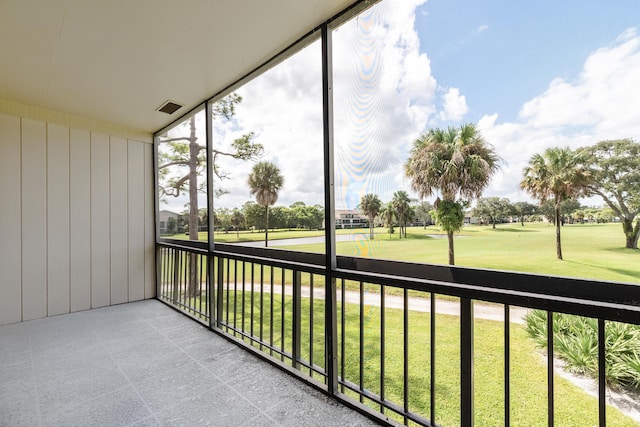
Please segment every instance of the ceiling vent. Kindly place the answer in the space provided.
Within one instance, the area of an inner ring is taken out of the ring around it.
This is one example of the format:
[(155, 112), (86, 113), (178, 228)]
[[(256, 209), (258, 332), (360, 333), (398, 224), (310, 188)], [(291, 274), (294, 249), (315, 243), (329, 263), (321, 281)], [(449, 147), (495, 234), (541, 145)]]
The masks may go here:
[(184, 106), (184, 105), (179, 104), (172, 101), (167, 101), (161, 105), (157, 110), (158, 111), (165, 113), (170, 115), (174, 113)]

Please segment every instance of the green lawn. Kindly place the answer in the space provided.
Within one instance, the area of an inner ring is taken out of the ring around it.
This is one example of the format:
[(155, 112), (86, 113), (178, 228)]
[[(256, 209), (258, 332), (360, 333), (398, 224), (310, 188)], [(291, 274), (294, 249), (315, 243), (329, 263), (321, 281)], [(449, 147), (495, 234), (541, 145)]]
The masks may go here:
[[(518, 426), (546, 425), (547, 405), (546, 361), (520, 325), (511, 325), (511, 424)], [(504, 370), (503, 323), (476, 319), (474, 335), (475, 426), (494, 426), (503, 424), (504, 404)], [(459, 320), (456, 316), (436, 315), (436, 423), (443, 426), (455, 426), (460, 424), (459, 389)], [(430, 314), (411, 311), (409, 315), (409, 410), (429, 418), (430, 365), (429, 350)], [(398, 404), (403, 405), (403, 370), (404, 322), (402, 310), (386, 308), (385, 313), (385, 398)], [(555, 381), (555, 426), (598, 425), (598, 400), (556, 374)], [(380, 394), (380, 307), (366, 306), (364, 314), (364, 387), (374, 393)], [(304, 360), (311, 360), (310, 344), (313, 340), (313, 363), (319, 366), (324, 366), (324, 300), (315, 299), (312, 317), (309, 298), (303, 298), (301, 306), (301, 355)], [(283, 307), (281, 295), (273, 295), (273, 307), (270, 294), (265, 293), (263, 299), (263, 338), (280, 348), (282, 341), (282, 326), (284, 318), (284, 348), (291, 353), (292, 297), (285, 297)], [(222, 317), (238, 327), (242, 326), (248, 333), (251, 329), (253, 311), (253, 332), (257, 337), (260, 333), (260, 296), (258, 289), (254, 289), (253, 300), (248, 286), (243, 299), (242, 288), (222, 294), (226, 307)], [(359, 364), (359, 305), (345, 304), (344, 378), (357, 385), (360, 381)], [(638, 425), (612, 407), (607, 407), (607, 421), (609, 425), (622, 426)], [(338, 336), (340, 340), (342, 311), (338, 305)], [(379, 411), (379, 406), (365, 399), (364, 403)], [(345, 393), (357, 399), (357, 395), (345, 389)], [(270, 319), (271, 309), (274, 313), (273, 324)], [(399, 416), (392, 417), (402, 423)], [(340, 358), (338, 364), (339, 371), (342, 363)]]
[[(567, 225), (562, 228), (563, 262), (556, 259), (554, 227), (548, 224), (527, 224), (523, 227), (518, 224), (499, 224), (495, 230), (488, 226), (466, 226), (455, 238), (456, 265), (572, 277), (588, 278), (601, 280), (640, 283), (640, 250), (625, 249), (621, 224), (581, 224)], [(338, 254), (437, 264), (447, 264), (447, 239), (427, 236), (443, 234), (437, 226), (431, 226), (426, 229), (419, 227), (408, 228), (408, 239), (400, 239), (397, 233), (390, 236), (384, 228), (377, 229), (373, 242), (362, 235), (349, 242), (336, 243)], [(323, 245), (296, 245), (286, 249), (317, 252), (324, 250)]]
[[(500, 224), (495, 230), (488, 226), (466, 226), (455, 238), (457, 265), (613, 281), (640, 283), (640, 251), (626, 249), (620, 224), (567, 225), (562, 228), (564, 261), (556, 260), (554, 228), (547, 224)], [(512, 341), (512, 425), (546, 425), (546, 366), (541, 355), (520, 326), (511, 325)], [(340, 234), (353, 233), (353, 240), (337, 243), (338, 254), (440, 264), (447, 262), (447, 239), (432, 237), (443, 233), (438, 228), (431, 226), (426, 229), (417, 227), (408, 229), (408, 239), (400, 239), (397, 233), (390, 236), (384, 228), (376, 229), (376, 239), (368, 240), (368, 230), (340, 230)], [(503, 324), (499, 322), (476, 320), (475, 335), (475, 403), (476, 425), (501, 425), (503, 409), (503, 353), (502, 342)], [(439, 314), (437, 318), (436, 372), (437, 392), (436, 422), (443, 425), (459, 425), (459, 318)], [(428, 416), (429, 365), (428, 346), (429, 317), (423, 313), (410, 312), (410, 408), (421, 414)], [(562, 378), (556, 377), (556, 426), (597, 425), (597, 400)], [(385, 369), (386, 397), (399, 403), (402, 396), (402, 315), (400, 310), (386, 309), (387, 323)], [(379, 308), (367, 307), (364, 385), (378, 393), (379, 364)], [(359, 382), (358, 359), (359, 318), (357, 305), (346, 305), (345, 377), (355, 383)], [(323, 301), (316, 300), (314, 315), (314, 363), (323, 364), (322, 345)], [(270, 231), (270, 238), (290, 238), (322, 235), (322, 231), (296, 231)], [(637, 425), (613, 408), (607, 408), (608, 425), (627, 426)], [(291, 250), (319, 252), (325, 250), (323, 244), (287, 246)], [(309, 331), (309, 299), (303, 299), (303, 331)], [(264, 239), (263, 233), (240, 233), (242, 241)], [(217, 241), (237, 241), (235, 233), (216, 235)], [(280, 319), (274, 318), (274, 342), (280, 339)], [(285, 298), (285, 324), (290, 325), (290, 300)], [(309, 354), (308, 337), (303, 339), (303, 357)], [(274, 296), (274, 309), (281, 310), (280, 296)], [(246, 293), (245, 312), (250, 312), (250, 294)], [(285, 342), (291, 342), (290, 328), (285, 329)], [(291, 283), (291, 274), (287, 272), (284, 277), (285, 283)], [(309, 275), (302, 275), (303, 286), (309, 283)], [(270, 281), (270, 271), (265, 270), (265, 282)], [(254, 313), (258, 317), (259, 309), (254, 300)], [(276, 269), (274, 277), (281, 277), (280, 269)], [(266, 319), (269, 308), (268, 302), (264, 307)], [(245, 266), (238, 264), (239, 276)], [(316, 286), (323, 286), (318, 276)]]
[[(583, 224), (565, 225), (562, 229), (562, 237), (564, 261), (556, 260), (554, 226), (543, 223), (525, 223), (524, 228), (518, 224), (499, 224), (495, 230), (488, 226), (465, 226), (455, 239), (456, 265), (484, 268), (634, 283), (640, 283), (640, 250), (625, 249), (621, 224)], [(352, 240), (336, 244), (338, 254), (437, 264), (447, 264), (447, 239), (430, 237), (436, 235), (445, 236), (437, 226), (430, 226), (425, 229), (421, 227), (409, 227), (407, 239), (400, 239), (398, 233), (389, 235), (385, 228), (375, 228), (375, 240), (368, 240), (368, 230), (337, 230), (337, 234), (353, 234)], [(216, 232), (215, 237), (217, 242), (259, 241), (264, 240), (264, 232), (239, 232), (239, 239), (235, 233)], [(321, 236), (325, 235), (323, 230), (275, 230), (269, 232), (269, 240)], [(324, 252), (324, 243), (310, 245), (280, 246), (279, 248), (299, 251)], [(206, 239), (206, 233), (200, 233), (200, 239)], [(176, 235), (172, 238), (186, 238), (186, 235)]]

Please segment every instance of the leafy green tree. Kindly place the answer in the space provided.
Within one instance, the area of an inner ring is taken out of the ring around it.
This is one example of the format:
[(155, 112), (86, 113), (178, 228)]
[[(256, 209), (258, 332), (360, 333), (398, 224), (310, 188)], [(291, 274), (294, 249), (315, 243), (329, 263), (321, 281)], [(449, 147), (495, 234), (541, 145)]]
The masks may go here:
[(324, 211), (320, 205), (308, 206), (301, 202), (296, 202), (289, 207), (290, 214), (290, 227), (313, 229), (317, 229), (321, 228), (324, 217)]
[(523, 173), (523, 178), (520, 184), (521, 188), (543, 203), (552, 199), (554, 210), (554, 221), (556, 229), (556, 246), (557, 258), (562, 260), (561, 235), (561, 203), (566, 200), (579, 197), (585, 193), (592, 180), (590, 172), (581, 165), (580, 156), (567, 147), (563, 148), (556, 147), (547, 149), (543, 154), (535, 154), (530, 160)]
[(492, 224), (492, 228), (495, 229), (497, 221), (502, 221), (514, 211), (513, 206), (508, 198), (488, 197), (486, 198), (479, 198), (472, 212), (474, 216), (486, 219)]
[(398, 191), (393, 194), (392, 203), (398, 222), (400, 230), (399, 235), (401, 239), (404, 233), (406, 239), (406, 224), (408, 220), (411, 220), (413, 213), (410, 205), (411, 201), (406, 191)]
[(377, 195), (370, 193), (363, 196), (358, 207), (368, 218), (370, 233), (370, 239), (373, 240), (374, 238), (374, 220), (380, 211), (382, 203)]
[(413, 208), (416, 219), (423, 223), (423, 227), (426, 228), (426, 226), (431, 224), (433, 220), (432, 216), (432, 212), (433, 208), (432, 204), (426, 201), (423, 201), (416, 204)]
[(599, 195), (621, 220), (625, 239), (626, 248), (637, 249), (640, 235), (640, 144), (630, 139), (603, 141), (590, 147), (584, 147), (579, 150), (583, 155), (583, 160), (593, 177), (589, 189), (591, 193)]
[(240, 228), (244, 226), (245, 219), (243, 213), (238, 208), (234, 208), (232, 212), (230, 217), (230, 221), (233, 226), (236, 230), (237, 238), (239, 238), (239, 232)]
[(269, 228), (272, 230), (280, 228), (287, 228), (290, 222), (290, 218), (291, 214), (290, 210), (286, 207), (282, 206), (273, 206), (269, 212)]
[(394, 207), (393, 202), (388, 202), (381, 208), (380, 213), (383, 223), (387, 226), (390, 237), (394, 232), (394, 221), (396, 218), (396, 210)]
[(599, 211), (597, 217), (597, 221), (600, 223), (608, 223), (613, 221), (615, 217), (615, 215), (614, 211), (610, 208), (604, 208)]
[[(560, 225), (563, 226), (567, 222), (567, 218), (571, 217), (573, 213), (577, 210), (581, 208), (579, 201), (573, 198), (563, 200), (560, 204)], [(555, 224), (556, 213), (555, 210), (555, 203), (551, 200), (547, 200), (540, 205), (538, 209), (541, 214), (546, 218), (549, 223)]]
[(245, 218), (245, 224), (253, 230), (254, 229), (260, 230), (264, 228), (264, 212), (263, 208), (256, 203), (252, 201), (247, 201), (242, 207), (242, 212)]
[(177, 221), (175, 217), (171, 216), (167, 218), (166, 230), (167, 234), (172, 235), (176, 233), (177, 227)]
[[(454, 265), (454, 249), (453, 234), (461, 229), (464, 220), (463, 203), (457, 202), (457, 198), (469, 201), (480, 196), (499, 167), (499, 158), (492, 146), (485, 141), (475, 124), (465, 124), (457, 128), (451, 127), (445, 129), (435, 128), (422, 135), (414, 142), (409, 159), (405, 162), (405, 173), (411, 180), (411, 185), (421, 198), (428, 197), (439, 192), (443, 200), (436, 204), (436, 218), (447, 233), (449, 248), (449, 264)], [(456, 213), (452, 215), (452, 209), (459, 209)]]
[(278, 167), (273, 163), (266, 161), (262, 161), (255, 164), (249, 176), (248, 181), (251, 195), (255, 195), (257, 203), (265, 209), (265, 247), (268, 247), (269, 211), (269, 207), (275, 204), (278, 198), (278, 194), (284, 183), (284, 179)]
[[(198, 193), (205, 191), (206, 179), (199, 180), (205, 174), (206, 164), (206, 141), (199, 141), (196, 129), (196, 116), (194, 115), (181, 126), (187, 126), (189, 130), (188, 136), (182, 136), (172, 137), (168, 135), (158, 139), (163, 148), (158, 155), (159, 190), (161, 199), (169, 196), (178, 197), (186, 192), (189, 197), (188, 205), (189, 217), (189, 240), (198, 240)], [(212, 149), (211, 153), (214, 174), (220, 180), (228, 178), (229, 174), (217, 166), (217, 159), (222, 156), (242, 160), (255, 160), (263, 154), (263, 146), (253, 141), (253, 133), (248, 133), (233, 141), (231, 151)], [(238, 94), (231, 94), (213, 105), (212, 112), (212, 120), (221, 119), (231, 120), (235, 113), (235, 107), (243, 100)], [(217, 190), (218, 195), (223, 194), (224, 190)]]
[(228, 208), (217, 208), (214, 212), (215, 216), (214, 221), (217, 230), (224, 230), (227, 234), (231, 224), (231, 210)]
[[(158, 155), (158, 184), (161, 202), (165, 197), (178, 197), (185, 193), (188, 194), (188, 232), (190, 240), (198, 240), (198, 211), (198, 193), (205, 190), (206, 179), (198, 182), (206, 170), (206, 141), (198, 141), (198, 136), (196, 130), (196, 115), (192, 115), (182, 126), (188, 127), (188, 136), (172, 136), (168, 134), (160, 137), (159, 141), (163, 148)], [(253, 141), (253, 132), (242, 136), (232, 142), (232, 151), (227, 152), (215, 149), (211, 150), (213, 173), (221, 180), (229, 176), (217, 166), (217, 160), (221, 155), (241, 160), (255, 159), (263, 154), (263, 147)], [(242, 98), (236, 94), (232, 94), (215, 103), (212, 107), (212, 120), (219, 119), (231, 120), (235, 113), (235, 106), (241, 102)], [(192, 297), (197, 295), (199, 285), (197, 276), (198, 260), (197, 254), (193, 253), (188, 256), (188, 294)]]
[(525, 218), (529, 218), (534, 215), (538, 212), (538, 206), (534, 205), (527, 202), (515, 202), (513, 206), (514, 211), (523, 227), (524, 225)]

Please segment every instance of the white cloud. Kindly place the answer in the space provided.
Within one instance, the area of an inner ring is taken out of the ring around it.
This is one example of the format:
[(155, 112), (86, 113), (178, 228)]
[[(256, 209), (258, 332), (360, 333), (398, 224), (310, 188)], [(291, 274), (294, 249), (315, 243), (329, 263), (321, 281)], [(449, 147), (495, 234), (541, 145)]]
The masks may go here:
[[(468, 111), (465, 95), (456, 87), (441, 88), (432, 74), (429, 56), (420, 52), (419, 38), (414, 28), (416, 6), (425, 0), (381, 2), (359, 17), (338, 28), (333, 37), (336, 196), (338, 207), (355, 207), (364, 193), (374, 192), (387, 202), (394, 191), (410, 188), (403, 172), (403, 164), (415, 139), (427, 126), (449, 121), (460, 121)], [(606, 139), (628, 137), (640, 139), (640, 97), (636, 94), (640, 83), (640, 39), (635, 30), (631, 29), (621, 34), (612, 44), (592, 52), (585, 61), (582, 71), (573, 80), (553, 79), (545, 91), (524, 104), (515, 122), (501, 122), (497, 114), (485, 115), (478, 123), (480, 130), (505, 161), (502, 170), (484, 193), (522, 201), (529, 197), (518, 188), (522, 170), (531, 156), (551, 146), (584, 146)], [(244, 98), (233, 122), (216, 126), (213, 133), (223, 148), (244, 132), (255, 131), (256, 141), (266, 145), (265, 159), (275, 162), (282, 170), (285, 182), (278, 204), (288, 205), (298, 200), (311, 204), (323, 202), (323, 170), (320, 50), (317, 42), (239, 90)], [(233, 175), (222, 186), (231, 192), (215, 202), (217, 206), (237, 207), (251, 199), (246, 181), (251, 164), (225, 159), (219, 165)]]
[(489, 26), (487, 25), (481, 25), (477, 28), (476, 32), (479, 33), (483, 32), (489, 29)]
[[(639, 139), (640, 135), (640, 69), (640, 37), (633, 28), (623, 32), (612, 45), (598, 49), (588, 56), (580, 73), (572, 82), (557, 78), (553, 80), (545, 92), (525, 103), (520, 111), (518, 121), (513, 123), (498, 123), (497, 115), (485, 116), (478, 123), (485, 138), (495, 146), (502, 157), (508, 161), (500, 175), (486, 192), (522, 200), (528, 196), (516, 188), (523, 169), (532, 155), (553, 146), (567, 146), (573, 148), (593, 144), (605, 139), (628, 138)], [(600, 203), (596, 198), (589, 201)]]
[(458, 88), (449, 88), (443, 96), (443, 106), (444, 110), (439, 113), (438, 117), (444, 121), (460, 121), (468, 111), (468, 107), (466, 103), (466, 99), (464, 95), (461, 95)]

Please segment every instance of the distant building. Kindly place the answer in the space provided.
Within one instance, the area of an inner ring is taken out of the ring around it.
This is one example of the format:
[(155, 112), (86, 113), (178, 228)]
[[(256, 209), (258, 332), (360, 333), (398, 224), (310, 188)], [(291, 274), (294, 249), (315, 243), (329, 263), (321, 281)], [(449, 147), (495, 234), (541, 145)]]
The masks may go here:
[(335, 210), (335, 228), (338, 229), (365, 228), (369, 226), (368, 218), (358, 210)]
[[(159, 231), (160, 235), (175, 234), (183, 231), (184, 230), (182, 218), (180, 214), (167, 210), (160, 210), (159, 213)], [(170, 221), (171, 217), (175, 223), (175, 227), (172, 231), (168, 225)]]

